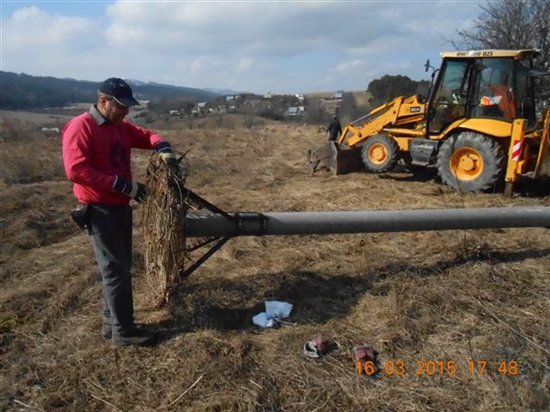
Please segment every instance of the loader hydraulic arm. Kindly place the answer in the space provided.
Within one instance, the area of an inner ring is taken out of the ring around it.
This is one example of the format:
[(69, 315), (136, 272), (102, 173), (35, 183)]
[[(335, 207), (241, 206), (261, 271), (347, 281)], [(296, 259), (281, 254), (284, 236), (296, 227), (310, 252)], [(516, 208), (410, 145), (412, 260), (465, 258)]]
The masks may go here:
[[(342, 144), (352, 148), (362, 144), (366, 139), (382, 132), (383, 129), (394, 126), (404, 128), (415, 128), (418, 123), (424, 122), (426, 105), (418, 96), (413, 96), (406, 98), (400, 96), (388, 103), (380, 106), (374, 109), (365, 116), (354, 121), (346, 126), (343, 131), (338, 140), (338, 144)], [(358, 126), (359, 122), (363, 122), (363, 126)]]

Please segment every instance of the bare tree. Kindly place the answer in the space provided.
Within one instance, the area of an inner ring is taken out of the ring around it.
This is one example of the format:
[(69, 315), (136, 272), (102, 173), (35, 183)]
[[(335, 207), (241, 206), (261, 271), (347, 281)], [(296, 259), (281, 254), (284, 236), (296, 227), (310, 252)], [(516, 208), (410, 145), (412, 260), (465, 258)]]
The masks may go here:
[[(550, 72), (550, 0), (490, 0), (485, 4), (480, 6), (482, 12), (474, 21), (473, 28), (457, 31), (460, 41), (453, 43), (458, 49), (522, 49), (533, 48), (540, 49), (541, 54), (535, 63), (538, 70), (545, 72)], [(550, 79), (547, 75), (541, 82), (539, 88), (541, 100), (547, 101), (550, 97)]]

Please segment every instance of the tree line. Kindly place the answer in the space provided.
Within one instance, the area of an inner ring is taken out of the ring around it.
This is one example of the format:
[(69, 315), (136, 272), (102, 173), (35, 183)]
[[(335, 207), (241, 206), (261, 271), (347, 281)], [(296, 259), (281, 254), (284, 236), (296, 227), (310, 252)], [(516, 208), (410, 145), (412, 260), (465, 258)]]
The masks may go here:
[[(22, 110), (42, 108), (62, 107), (79, 102), (94, 102), (97, 97), (97, 89), (100, 82), (83, 81), (79, 80), (40, 76), (36, 76), (0, 71), (0, 82), (2, 89), (0, 96), (0, 109), (9, 110)], [(154, 101), (164, 99), (185, 98), (195, 100), (209, 100), (215, 98), (218, 94), (199, 89), (164, 85), (152, 83), (142, 84), (133, 84), (130, 80), (135, 97), (140, 100), (150, 100)]]
[(93, 101), (97, 88), (97, 84), (90, 82), (79, 82), (75, 80), (61, 79), (50, 77), (43, 77), (33, 76), (2, 71), (0, 74), (0, 81), (2, 85), (2, 92), (0, 95), (0, 108), (7, 110), (12, 110), (29, 109), (51, 107), (62, 107), (72, 102), (82, 102)]

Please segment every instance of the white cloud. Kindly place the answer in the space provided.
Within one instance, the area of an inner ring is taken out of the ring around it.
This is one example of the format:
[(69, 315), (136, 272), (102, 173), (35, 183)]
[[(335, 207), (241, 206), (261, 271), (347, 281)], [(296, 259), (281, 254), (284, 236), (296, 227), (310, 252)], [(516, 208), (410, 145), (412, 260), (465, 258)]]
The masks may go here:
[(15, 12), (12, 18), (3, 25), (3, 33), (2, 46), (7, 51), (26, 49), (30, 49), (34, 51), (38, 51), (40, 47), (77, 47), (79, 43), (79, 38), (86, 35), (94, 26), (93, 22), (84, 18), (78, 17), (67, 17), (48, 14), (37, 7), (33, 6), (20, 9)]
[(329, 70), (333, 72), (344, 73), (345, 73), (353, 70), (363, 65), (361, 61), (356, 59), (351, 61), (343, 62), (338, 64), (334, 67)]
[(240, 73), (249, 69), (252, 68), (255, 58), (246, 57), (245, 58), (241, 58), (238, 63), (236, 69), (237, 73)]
[(200, 58), (198, 59), (193, 60), (190, 65), (190, 70), (191, 74), (195, 75), (199, 73), (200, 73), (201, 69), (203, 66), (201, 59)]
[(36, 74), (97, 80), (122, 73), (134, 79), (162, 82), (191, 87), (230, 87), (262, 93), (268, 90), (275, 92), (307, 91), (342, 88), (365, 88), (373, 75), (396, 74), (398, 70), (409, 71), (411, 77), (419, 76), (426, 58), (437, 60), (439, 50), (451, 48), (446, 41), (479, 13), (473, 2), (301, 2), (143, 2), (117, 1), (105, 6), (103, 15), (91, 15), (87, 18), (64, 15), (62, 2), (56, 12), (47, 12), (39, 5), (22, 7), (11, 15), (3, 17), (3, 70)]

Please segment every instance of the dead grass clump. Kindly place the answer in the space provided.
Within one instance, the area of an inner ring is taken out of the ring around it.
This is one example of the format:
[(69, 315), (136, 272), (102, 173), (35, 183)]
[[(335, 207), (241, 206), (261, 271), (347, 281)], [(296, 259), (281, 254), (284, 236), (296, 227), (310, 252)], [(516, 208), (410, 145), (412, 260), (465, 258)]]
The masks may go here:
[(0, 155), (2, 159), (0, 163), (0, 177), (6, 184), (23, 183), (30, 183), (57, 180), (61, 180), (65, 178), (61, 157), (60, 142), (57, 138), (46, 138), (38, 133), (29, 133), (26, 137), (15, 142), (0, 142)]
[(15, 250), (22, 249), (29, 250), (65, 240), (69, 236), (78, 233), (78, 228), (70, 219), (69, 212), (76, 201), (71, 193), (71, 188), (68, 182), (47, 181), (38, 183), (26, 184), (12, 184), (2, 191), (2, 198), (0, 202), (0, 223), (2, 227), (2, 235), (10, 241), (3, 242), (0, 249), (0, 255), (6, 258)]
[(147, 173), (147, 187), (150, 192), (144, 206), (144, 231), (146, 271), (150, 289), (150, 296), (153, 303), (158, 306), (167, 301), (180, 287), (180, 270), (183, 266), (185, 257), (185, 242), (183, 230), (183, 222), (187, 206), (186, 201), (185, 179), (188, 172), (185, 158), (180, 155), (179, 163), (171, 166), (166, 165), (158, 154), (154, 154), (151, 158)]

